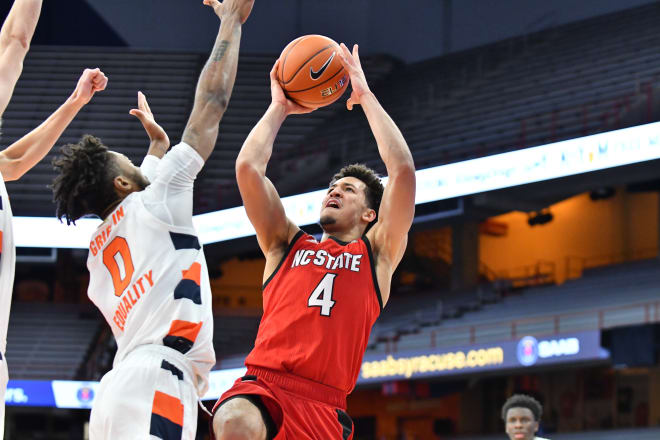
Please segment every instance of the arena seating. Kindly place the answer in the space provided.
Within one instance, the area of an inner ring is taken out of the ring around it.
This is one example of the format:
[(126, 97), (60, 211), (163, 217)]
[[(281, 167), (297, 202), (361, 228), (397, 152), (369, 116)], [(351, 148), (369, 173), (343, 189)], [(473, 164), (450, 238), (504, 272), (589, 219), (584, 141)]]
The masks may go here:
[(213, 340), (214, 346), (218, 360), (238, 354), (244, 355), (250, 351), (254, 345), (260, 320), (260, 317), (244, 316), (220, 316), (216, 315), (214, 318), (214, 333)]
[[(600, 17), (407, 66), (399, 66), (387, 57), (368, 57), (363, 62), (368, 79), (382, 102), (404, 133), (420, 168), (616, 129), (622, 121), (629, 125), (649, 122), (645, 111), (630, 119), (630, 110), (643, 105), (659, 91), (650, 87), (660, 77), (660, 33), (654, 25), (660, 18), (660, 7), (650, 5)], [(149, 143), (139, 123), (126, 113), (135, 103), (137, 89), (146, 92), (158, 121), (166, 128), (173, 142), (178, 142), (191, 107), (194, 87), (206, 54), (176, 53), (147, 53), (129, 49), (34, 47), (26, 59), (24, 72), (3, 121), (3, 144), (7, 145), (40, 123), (67, 97), (83, 67), (100, 67), (110, 76), (109, 88), (93, 100), (66, 132), (59, 144), (76, 141), (83, 132), (98, 134), (107, 144), (139, 163)], [(285, 123), (277, 139), (268, 173), (283, 196), (326, 185), (330, 172), (348, 162), (362, 161), (384, 172), (365, 118), (359, 113), (345, 111), (344, 100), (308, 115), (290, 117)], [(199, 213), (240, 204), (234, 177), (233, 162), (242, 143), (269, 103), (268, 73), (275, 55), (242, 54), (239, 69), (231, 104), (221, 124), (219, 144), (198, 180), (195, 208)], [(7, 187), (24, 215), (52, 213), (49, 191), (43, 189), (54, 177), (47, 159), (19, 181)]]
[[(386, 108), (400, 127), (411, 148), (418, 168), (422, 168), (586, 135), (618, 128), (617, 121), (625, 119), (626, 112), (648, 99), (648, 87), (657, 82), (660, 71), (660, 33), (653, 24), (660, 18), (660, 7), (651, 5), (612, 15), (604, 16), (465, 52), (409, 66), (396, 71), (375, 90)], [(342, 115), (322, 132), (315, 132), (308, 145), (325, 145), (328, 150), (344, 153), (336, 162), (362, 161), (380, 170), (384, 170), (364, 118)], [(649, 122), (642, 111), (642, 119), (627, 119), (628, 126)]]
[(92, 344), (100, 329), (101, 322), (92, 307), (61, 304), (15, 303), (12, 306), (7, 339), (7, 355), (10, 379), (41, 379), (45, 380), (62, 379), (74, 379)]
[[(559, 317), (558, 324), (562, 333), (645, 323), (649, 320), (660, 320), (658, 313), (657, 286), (660, 282), (660, 265), (656, 259), (586, 270), (583, 277), (558, 286), (530, 288), (494, 301), (495, 295), (491, 293), (484, 295), (484, 290), (449, 298), (449, 303), (460, 312), (453, 317), (436, 310), (443, 299), (440, 292), (400, 299), (408, 305), (398, 308), (394, 301), (387, 307), (404, 311), (398, 312), (386, 310), (371, 335), (370, 348), (373, 352), (383, 352), (418, 349), (506, 340), (525, 334), (554, 334), (556, 324), (555, 317)], [(421, 318), (430, 313), (436, 313), (436, 323)], [(512, 335), (512, 322), (516, 322), (515, 334)], [(418, 310), (409, 310), (414, 304)]]
[[(97, 95), (79, 114), (58, 142), (57, 146), (78, 141), (82, 134), (89, 133), (98, 136), (111, 148), (125, 154), (139, 165), (149, 145), (149, 141), (140, 123), (127, 113), (137, 105), (137, 91), (142, 90), (146, 95), (159, 123), (172, 135), (173, 141), (179, 137), (186, 120), (200, 62), (198, 54), (178, 53), (167, 53), (155, 54), (123, 49), (93, 48), (32, 47), (26, 59), (23, 73), (17, 85), (13, 98), (4, 115), (2, 145), (9, 145), (45, 120), (72, 92), (83, 69), (89, 67), (100, 67), (109, 77), (108, 88)], [(57, 154), (57, 147), (19, 181), (7, 185), (19, 215), (52, 215), (52, 195), (47, 187), (54, 177), (50, 160)]]
[[(56, 145), (77, 142), (82, 134), (89, 133), (100, 137), (110, 148), (127, 155), (134, 163), (139, 165), (148, 147), (148, 139), (139, 122), (127, 112), (136, 106), (138, 89), (145, 93), (156, 118), (169, 134), (172, 145), (179, 141), (192, 106), (197, 79), (207, 54), (171, 52), (148, 52), (126, 49), (42, 46), (32, 48), (25, 61), (23, 74), (18, 83), (12, 100), (3, 117), (2, 145), (9, 145), (45, 120), (71, 93), (82, 70), (87, 67), (100, 67), (110, 79), (107, 89), (97, 95), (80, 113)], [(240, 56), (236, 83), (229, 108), (223, 118), (217, 147), (201, 174), (196, 189), (195, 210), (203, 212), (240, 203), (234, 173), (234, 162), (242, 143), (271, 101), (268, 74), (275, 59), (274, 55), (248, 55)], [(58, 148), (17, 182), (8, 183), (17, 215), (52, 215), (51, 193), (47, 187), (55, 176), (50, 163)], [(288, 118), (277, 139), (273, 163), (269, 173), (276, 177), (288, 173), (290, 164), (279, 168), (277, 157), (293, 154), (291, 150), (309, 133), (322, 124), (339, 107), (338, 103), (309, 115)], [(365, 69), (377, 78), (386, 75), (391, 67), (391, 62), (365, 61)], [(290, 191), (299, 192), (299, 187)]]

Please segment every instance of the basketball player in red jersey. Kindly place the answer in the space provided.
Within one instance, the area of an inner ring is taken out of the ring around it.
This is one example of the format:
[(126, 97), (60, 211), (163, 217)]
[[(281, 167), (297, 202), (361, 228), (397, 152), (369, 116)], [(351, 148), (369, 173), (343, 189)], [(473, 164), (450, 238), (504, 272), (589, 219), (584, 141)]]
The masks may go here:
[(254, 348), (246, 359), (247, 375), (237, 380), (232, 388), (221, 397), (214, 408), (213, 431), (217, 440), (236, 439), (350, 439), (353, 435), (353, 423), (345, 412), (346, 396), (354, 389), (371, 328), (389, 297), (391, 276), (401, 259), (407, 244), (407, 235), (414, 216), (415, 172), (412, 156), (400, 131), (370, 91), (359, 60), (357, 44), (352, 53), (342, 44), (338, 54), (349, 74), (353, 90), (347, 104), (349, 110), (358, 103), (364, 109), (390, 180), (384, 190), (374, 172), (360, 164), (347, 166), (334, 176), (321, 206), (320, 221), (324, 233), (320, 242), (300, 230), (286, 215), (276, 190), (265, 174), (276, 134), (287, 115), (311, 111), (287, 100), (276, 78), (277, 62), (271, 73), (272, 104), (246, 140), (237, 159), (236, 168), (238, 184), (248, 216), (256, 231), (258, 243), (266, 258), (263, 295), (264, 312)]

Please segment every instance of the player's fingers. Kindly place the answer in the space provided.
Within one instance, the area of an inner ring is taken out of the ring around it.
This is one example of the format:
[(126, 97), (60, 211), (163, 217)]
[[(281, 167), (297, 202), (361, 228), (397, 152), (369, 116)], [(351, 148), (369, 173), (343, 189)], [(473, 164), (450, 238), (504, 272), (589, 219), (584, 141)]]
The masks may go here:
[(146, 110), (148, 106), (146, 104), (146, 98), (144, 94), (140, 91), (138, 91), (138, 108), (140, 108), (142, 110)]
[(147, 115), (142, 110), (138, 109), (131, 109), (128, 113), (136, 117), (142, 121), (145, 119)]
[(277, 76), (277, 72), (279, 65), (280, 59), (278, 58), (274, 64), (270, 72), (270, 79), (274, 81), (276, 81), (278, 80)]
[(353, 98), (351, 97), (347, 100), (346, 105), (348, 110), (350, 111), (352, 110), (354, 105)]
[(152, 110), (151, 110), (145, 95), (144, 100), (144, 107), (146, 111), (150, 114), (152, 114)]
[(353, 51), (353, 57), (355, 60), (358, 66), (361, 67), (361, 62), (359, 56), (359, 48), (358, 44), (354, 44)]
[(216, 11), (223, 6), (222, 5), (218, 0), (203, 0), (203, 4), (211, 7)]

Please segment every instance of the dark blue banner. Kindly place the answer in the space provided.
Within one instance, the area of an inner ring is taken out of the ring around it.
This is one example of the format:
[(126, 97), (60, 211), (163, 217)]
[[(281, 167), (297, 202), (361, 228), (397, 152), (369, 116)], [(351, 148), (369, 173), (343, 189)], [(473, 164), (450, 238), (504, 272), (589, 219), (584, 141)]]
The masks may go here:
[(55, 399), (51, 383), (51, 381), (13, 380), (9, 380), (8, 386), (5, 396), (5, 404), (16, 406), (38, 406), (51, 407), (55, 406)]
[(600, 331), (578, 333), (554, 335), (546, 337), (525, 336), (517, 340), (467, 346), (460, 346), (419, 351), (404, 351), (391, 354), (369, 354), (365, 355), (357, 384), (407, 379), (483, 372), (500, 369), (525, 368), (543, 365), (609, 359), (609, 353), (600, 346)]

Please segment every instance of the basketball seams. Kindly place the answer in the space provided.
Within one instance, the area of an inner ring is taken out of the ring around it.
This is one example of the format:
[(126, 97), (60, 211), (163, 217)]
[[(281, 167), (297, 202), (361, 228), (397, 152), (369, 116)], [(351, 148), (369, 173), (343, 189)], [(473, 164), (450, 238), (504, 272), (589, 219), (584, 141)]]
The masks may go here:
[(283, 60), (280, 68), (281, 70), (281, 76), (278, 81), (282, 84), (286, 84), (292, 80), (295, 75), (295, 73), (293, 76), (289, 81), (285, 82), (283, 82), (284, 71), (284, 67), (287, 59), (289, 55), (295, 47), (297, 45), (301, 42), (307, 39), (306, 35), (305, 37), (299, 37), (286, 53)]
[[(316, 52), (305, 60), (298, 68), (288, 81), (281, 83), (285, 85), (291, 82), (306, 65), (317, 56), (322, 53), (328, 49), (333, 47), (333, 44), (329, 44)], [(286, 57), (290, 53), (293, 47), (288, 51)], [(282, 73), (284, 73), (284, 64), (282, 67)]]
[(290, 93), (297, 93), (306, 91), (311, 90), (321, 85), (326, 83), (334, 78), (339, 74), (345, 70), (343, 66), (344, 65), (342, 65), (339, 70), (330, 76), (330, 77), (323, 81), (315, 84), (314, 86), (303, 89), (295, 90), (288, 90), (285, 92)]

